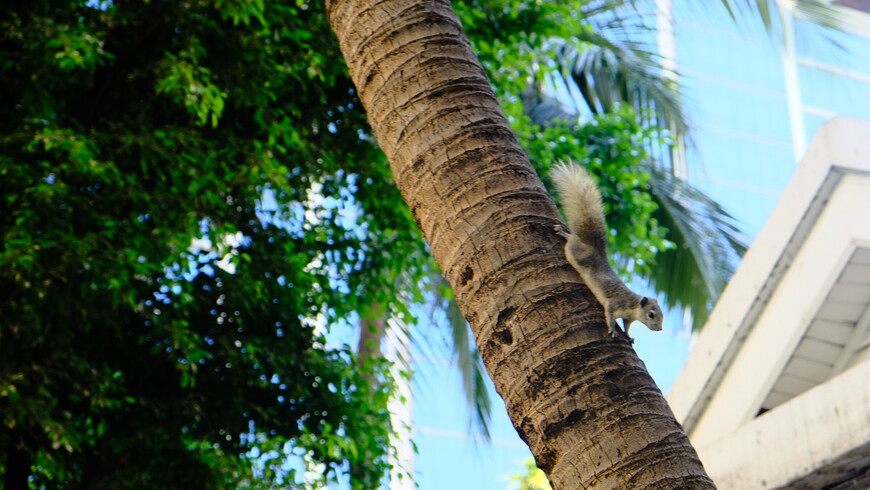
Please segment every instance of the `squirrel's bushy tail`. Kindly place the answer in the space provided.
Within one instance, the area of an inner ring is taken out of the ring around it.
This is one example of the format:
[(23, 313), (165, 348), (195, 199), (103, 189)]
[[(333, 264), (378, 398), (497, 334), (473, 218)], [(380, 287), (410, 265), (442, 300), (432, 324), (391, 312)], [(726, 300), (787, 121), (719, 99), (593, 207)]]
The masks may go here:
[(584, 168), (572, 162), (559, 162), (553, 166), (549, 173), (550, 177), (556, 188), (570, 230), (584, 242), (591, 245), (597, 249), (602, 250), (606, 249), (606, 235), (602, 199), (596, 183)]

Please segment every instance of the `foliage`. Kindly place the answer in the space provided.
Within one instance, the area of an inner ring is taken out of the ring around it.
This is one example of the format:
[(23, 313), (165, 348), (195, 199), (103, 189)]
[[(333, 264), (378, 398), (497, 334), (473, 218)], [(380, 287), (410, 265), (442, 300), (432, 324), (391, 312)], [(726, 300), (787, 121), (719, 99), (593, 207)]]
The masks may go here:
[(680, 305), (692, 312), (692, 328), (697, 331), (706, 323), (715, 301), (720, 295), (746, 249), (745, 237), (735, 224), (735, 220), (716, 202), (667, 170), (652, 164), (649, 168), (652, 192), (658, 206), (654, 215), (668, 230), (667, 238), (677, 245), (658, 254), (652, 266), (652, 272), (648, 277), (649, 285), (662, 294), (662, 300), (668, 305)]
[[(489, 388), (486, 383), (487, 377), (481, 356), (477, 350), (469, 325), (454, 300), (453, 293), (443, 276), (439, 274), (431, 279), (432, 293), (430, 320), (433, 324), (444, 326), (434, 332), (439, 333), (447, 350), (453, 353), (453, 360), (459, 372), (466, 403), (470, 410), (469, 426), (474, 428), (477, 434), (488, 441), (490, 436), (489, 427), (491, 419), (492, 401), (489, 394)], [(424, 342), (430, 346), (438, 345), (430, 335)]]
[(777, 16), (782, 15), (784, 10), (790, 10), (800, 17), (804, 18), (821, 26), (833, 29), (842, 29), (847, 26), (853, 21), (849, 12), (839, 8), (831, 2), (823, 0), (796, 0), (786, 3), (770, 0), (720, 0), (719, 5), (725, 8), (733, 20), (738, 20), (739, 16), (744, 15), (757, 16), (762, 22), (767, 31), (771, 32), (777, 23)]
[(355, 487), (371, 487), (387, 470), (389, 383), (370, 388), (365, 373), (383, 376), (382, 365), (358, 366), (349, 347), (326, 347), (321, 327), (354, 319), (354, 313), (374, 299), (395, 295), (391, 271), (420, 271), (426, 262), (422, 243), (371, 139), (359, 136), (366, 124), (319, 5), (300, 2), (152, 2), (22, 2), (0, 13), (0, 87), (0, 169), (2, 192), (0, 271), (0, 445), (9, 488), (31, 475), (36, 487), (127, 488), (204, 488), (296, 486), (301, 477), (285, 464), (290, 453), (311, 463), (307, 467), (334, 481), (352, 467)]
[(647, 149), (660, 138), (656, 129), (642, 128), (631, 110), (624, 106), (618, 112), (596, 115), (591, 123), (578, 126), (562, 121), (545, 128), (532, 124), (515, 126), (520, 134), (529, 131), (521, 140), (538, 168), (547, 168), (555, 162), (570, 159), (582, 164), (597, 180), (604, 202), (608, 222), (614, 230), (608, 236), (610, 249), (616, 253), (624, 273), (631, 272), (647, 276), (658, 252), (673, 246), (665, 238), (667, 230), (661, 227), (653, 215), (658, 207), (650, 193), (650, 175), (644, 166), (651, 158)]
[(530, 457), (525, 463), (525, 473), (511, 476), (511, 480), (520, 483), (518, 490), (551, 490), (551, 487), (545, 473), (535, 465), (534, 459)]

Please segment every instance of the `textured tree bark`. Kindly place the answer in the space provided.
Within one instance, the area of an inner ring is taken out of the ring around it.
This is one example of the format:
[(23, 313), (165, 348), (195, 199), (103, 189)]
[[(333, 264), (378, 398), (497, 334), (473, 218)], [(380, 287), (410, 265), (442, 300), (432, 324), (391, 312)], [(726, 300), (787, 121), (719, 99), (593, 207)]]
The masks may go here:
[(390, 162), (394, 178), (456, 296), (456, 301), (471, 324), (482, 357), (518, 433), (527, 443), (555, 489), (594, 488), (713, 488), (696, 454), (644, 366), (628, 343), (607, 338), (602, 309), (562, 255), (563, 240), (552, 230), (560, 215), (515, 139), (454, 12), (447, 0), (327, 0), (327, 11), (375, 135)]

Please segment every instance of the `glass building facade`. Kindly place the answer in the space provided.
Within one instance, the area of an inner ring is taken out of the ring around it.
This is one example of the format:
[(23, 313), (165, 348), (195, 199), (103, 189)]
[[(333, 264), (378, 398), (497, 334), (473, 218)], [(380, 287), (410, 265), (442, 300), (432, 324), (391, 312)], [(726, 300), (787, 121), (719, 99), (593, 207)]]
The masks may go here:
[[(686, 177), (694, 184), (722, 204), (738, 220), (749, 237), (754, 238), (764, 224), (817, 130), (830, 118), (840, 116), (870, 119), (870, 16), (856, 8), (847, 10), (852, 32), (838, 32), (823, 28), (789, 14), (784, 15), (769, 33), (755, 14), (732, 22), (721, 10), (694, 0), (673, 0), (671, 6), (673, 55), (694, 128), (686, 155)], [(868, 2), (851, 0), (857, 8)]]

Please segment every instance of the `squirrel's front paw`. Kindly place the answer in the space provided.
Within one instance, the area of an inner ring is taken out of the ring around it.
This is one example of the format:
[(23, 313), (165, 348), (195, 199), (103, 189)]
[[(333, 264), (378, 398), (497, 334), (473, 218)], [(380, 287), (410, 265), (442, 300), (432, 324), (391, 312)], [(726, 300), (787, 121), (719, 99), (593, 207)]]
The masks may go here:
[(620, 327), (618, 323), (613, 324), (609, 325), (608, 332), (613, 339), (615, 339), (623, 335), (630, 344), (634, 344), (634, 339), (628, 335), (627, 331)]

